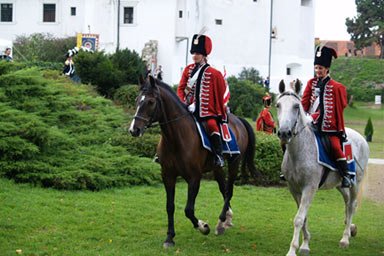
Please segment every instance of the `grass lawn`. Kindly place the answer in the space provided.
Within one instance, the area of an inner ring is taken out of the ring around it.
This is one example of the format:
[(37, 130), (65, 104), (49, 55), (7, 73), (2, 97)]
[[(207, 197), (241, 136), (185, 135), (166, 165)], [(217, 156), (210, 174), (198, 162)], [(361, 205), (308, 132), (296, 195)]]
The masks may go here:
[[(293, 231), (292, 220), (296, 212), (296, 206), (287, 188), (269, 188), (246, 186), (236, 186), (232, 203), (234, 214), (233, 222), (235, 226), (219, 238), (213, 234), (222, 204), (222, 200), (216, 182), (203, 181), (196, 203), (196, 216), (210, 224), (211, 232), (207, 237), (193, 228), (191, 223), (184, 215), (187, 191), (186, 182), (179, 182), (176, 189), (175, 229), (176, 228), (175, 247), (166, 250), (161, 247), (166, 236), (167, 222), (165, 207), (165, 192), (162, 186), (141, 186), (130, 188), (104, 190), (100, 192), (80, 191), (62, 191), (38, 188), (23, 184), (15, 184), (10, 180), (0, 179), (0, 255), (17, 255), (16, 250), (21, 249), (23, 255), (193, 255), (284, 255), (288, 250)], [(309, 212), (309, 226), (312, 238), (310, 245), (312, 255), (382, 255), (384, 248), (382, 241), (384, 234), (384, 206), (376, 205), (367, 199), (363, 200), (354, 220), (359, 229), (357, 237), (351, 238), (350, 248), (337, 248), (343, 232), (344, 205), (341, 195), (335, 190), (318, 192)]]

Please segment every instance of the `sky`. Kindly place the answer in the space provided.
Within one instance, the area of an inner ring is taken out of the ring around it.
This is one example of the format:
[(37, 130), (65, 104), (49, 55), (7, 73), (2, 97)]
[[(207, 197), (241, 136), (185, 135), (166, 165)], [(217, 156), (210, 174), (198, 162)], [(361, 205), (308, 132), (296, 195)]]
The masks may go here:
[(347, 28), (345, 24), (345, 21), (347, 17), (351, 18), (356, 16), (356, 7), (355, 0), (315, 0), (315, 37), (324, 40), (350, 40), (350, 37), (347, 31)]

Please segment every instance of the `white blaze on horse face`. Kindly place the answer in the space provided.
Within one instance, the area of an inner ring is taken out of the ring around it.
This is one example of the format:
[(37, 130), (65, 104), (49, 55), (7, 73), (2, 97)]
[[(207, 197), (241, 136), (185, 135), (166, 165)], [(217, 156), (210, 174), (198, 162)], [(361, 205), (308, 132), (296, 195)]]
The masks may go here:
[(281, 98), (278, 102), (280, 106), (278, 110), (278, 114), (279, 128), (281, 129), (285, 129), (289, 130), (293, 129), (298, 117), (297, 114), (298, 109), (293, 107), (296, 102), (292, 99), (294, 97), (288, 97), (286, 96)]
[[(140, 107), (140, 103), (144, 101), (145, 97), (145, 95), (143, 95), (140, 100), (135, 114), (134, 116), (136, 116), (138, 114)], [(135, 118), (133, 118), (133, 119), (130, 126), (129, 131), (132, 132), (135, 130), (133, 129), (135, 125)]]

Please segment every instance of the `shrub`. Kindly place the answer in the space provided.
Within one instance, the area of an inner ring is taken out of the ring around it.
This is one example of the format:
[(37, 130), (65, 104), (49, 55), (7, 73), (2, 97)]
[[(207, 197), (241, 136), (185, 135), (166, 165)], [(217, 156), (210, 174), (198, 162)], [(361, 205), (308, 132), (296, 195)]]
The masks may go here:
[[(109, 187), (143, 184), (152, 184), (160, 182), (160, 166), (151, 161), (158, 138), (153, 137), (153, 141), (140, 141), (136, 147), (131, 140), (128, 147), (123, 140), (114, 139), (127, 135), (123, 125), (129, 121), (120, 108), (114, 107), (111, 101), (101, 97), (95, 96), (90, 87), (83, 85), (68, 83), (66, 79), (57, 76), (58, 71), (40, 71), (36, 68), (14, 71), (0, 77), (0, 155), (0, 175), (13, 179), (18, 182), (28, 182), (47, 187), (52, 187), (60, 189), (86, 189), (97, 190)], [(141, 150), (151, 159), (133, 155), (133, 153), (142, 154)]]
[(115, 69), (108, 55), (105, 55), (103, 51), (91, 53), (82, 51), (80, 53), (76, 56), (74, 61), (76, 67), (76, 71), (82, 82), (83, 83), (89, 83), (95, 86), (97, 91), (103, 95), (111, 98), (113, 95), (116, 89), (120, 87), (123, 81), (122, 78), (122, 71)]
[(18, 50), (14, 52), (14, 59), (17, 61), (27, 61), (50, 62), (54, 62), (63, 63), (66, 59), (66, 54), (68, 50), (76, 46), (76, 37), (60, 38), (56, 38), (51, 34), (35, 33), (28, 36), (23, 35), (17, 36), (12, 45)]
[(371, 117), (369, 117), (366, 125), (364, 130), (364, 134), (367, 138), (370, 137), (370, 139), (373, 135), (374, 131), (373, 125), (371, 119)]
[(255, 164), (257, 169), (261, 172), (262, 176), (262, 183), (265, 185), (277, 185), (281, 183), (279, 176), (280, 172), (281, 174), (282, 152), (279, 140), (276, 135), (272, 135), (261, 132), (256, 132), (256, 145)]
[(120, 104), (126, 106), (131, 109), (134, 109), (136, 105), (136, 99), (139, 94), (139, 89), (138, 91), (137, 85), (125, 85), (116, 90), (116, 92), (114, 95), (114, 100)]
[(265, 95), (266, 89), (259, 85), (252, 82), (248, 80), (240, 80), (234, 77), (228, 77), (228, 83), (230, 87), (230, 92), (231, 94), (229, 102), (230, 107), (232, 112), (239, 116), (256, 117), (260, 109), (262, 109), (262, 99)]
[(121, 71), (122, 77), (122, 84), (137, 84), (139, 76), (145, 76), (145, 65), (138, 54), (134, 51), (127, 49), (122, 50), (118, 48), (114, 54), (112, 54), (110, 58), (115, 68)]
[(116, 91), (119, 88), (124, 84), (136, 84), (140, 75), (145, 75), (145, 66), (136, 52), (125, 49), (123, 50), (117, 49), (115, 53), (111, 55), (106, 55), (103, 51), (92, 53), (81, 52), (76, 56), (74, 61), (76, 66), (77, 73), (83, 83), (89, 83), (95, 86), (98, 92), (109, 98), (113, 98)]

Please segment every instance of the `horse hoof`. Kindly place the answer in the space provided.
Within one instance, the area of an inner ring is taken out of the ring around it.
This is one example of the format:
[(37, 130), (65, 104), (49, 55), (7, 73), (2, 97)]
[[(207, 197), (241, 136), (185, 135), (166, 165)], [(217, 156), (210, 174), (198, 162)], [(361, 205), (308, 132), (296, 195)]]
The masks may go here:
[(301, 254), (307, 255), (310, 254), (310, 249), (300, 249), (299, 252)]
[(354, 224), (352, 224), (351, 227), (351, 236), (353, 237), (357, 235), (357, 226)]
[(225, 232), (225, 228), (223, 227), (219, 227), (221, 228), (216, 228), (215, 235), (223, 235)]
[(172, 241), (170, 242), (164, 242), (163, 247), (165, 248), (169, 248), (174, 247), (175, 243)]
[(210, 229), (208, 224), (200, 220), (198, 222), (198, 228), (202, 234), (207, 235), (210, 233)]
[(225, 222), (224, 225), (224, 226), (227, 230), (227, 228), (232, 228), (233, 226), (233, 224), (229, 222), (230, 223)]
[(349, 247), (349, 243), (344, 241), (342, 242), (340, 242), (339, 247), (342, 248), (348, 248)]

